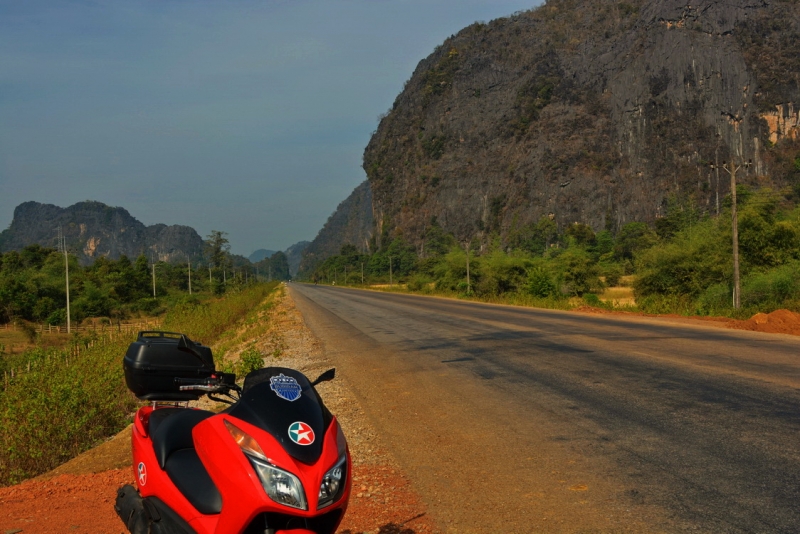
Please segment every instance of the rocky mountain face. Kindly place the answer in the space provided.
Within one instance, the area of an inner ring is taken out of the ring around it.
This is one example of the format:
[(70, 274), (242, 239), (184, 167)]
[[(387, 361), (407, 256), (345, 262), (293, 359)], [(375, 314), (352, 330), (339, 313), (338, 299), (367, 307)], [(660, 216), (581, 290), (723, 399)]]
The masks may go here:
[(289, 272), (291, 276), (295, 276), (298, 273), (303, 253), (310, 243), (309, 241), (301, 241), (294, 244), (287, 248), (285, 252), (289, 266)]
[(85, 201), (66, 208), (34, 202), (26, 202), (16, 207), (11, 225), (0, 234), (0, 252), (20, 249), (35, 242), (43, 246), (56, 248), (59, 226), (66, 239), (67, 248), (78, 256), (82, 264), (91, 264), (97, 257), (104, 256), (115, 259), (124, 254), (133, 259), (142, 254), (152, 255), (162, 261), (185, 261), (187, 257), (200, 258), (203, 254), (203, 240), (194, 229), (187, 226), (158, 224), (147, 227), (121, 207), (111, 207), (99, 202)]
[[(318, 262), (326, 258), (339, 253), (342, 245), (349, 243), (364, 251), (368, 250), (374, 235), (373, 202), (372, 190), (369, 182), (365, 181), (356, 188), (337, 208), (311, 243), (306, 246), (302, 253), (302, 259), (297, 270), (301, 272), (310, 272)], [(291, 267), (291, 255), (289, 255)]]
[[(501, 237), (506, 243), (522, 228), (548, 216), (561, 226), (582, 221), (597, 230), (615, 230), (630, 221), (652, 221), (663, 215), (669, 198), (689, 199), (712, 214), (718, 210), (718, 199), (730, 191), (730, 175), (709, 164), (753, 162), (736, 176), (740, 183), (782, 187), (799, 178), (790, 169), (800, 151), (800, 123), (795, 105), (800, 95), (800, 3), (786, 0), (626, 0), (549, 0), (542, 7), (485, 24), (477, 22), (448, 39), (419, 65), (374, 134), (363, 155), (370, 188), (377, 239), (401, 235), (423, 251), (425, 233), (433, 220), (460, 239)], [(326, 227), (345, 215), (336, 212)]]

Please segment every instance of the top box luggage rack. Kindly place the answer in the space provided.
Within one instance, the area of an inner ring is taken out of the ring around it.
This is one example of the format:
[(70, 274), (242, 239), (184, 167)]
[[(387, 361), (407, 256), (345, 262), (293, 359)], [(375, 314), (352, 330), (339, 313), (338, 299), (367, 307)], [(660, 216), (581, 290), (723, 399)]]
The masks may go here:
[(207, 378), (215, 373), (212, 351), (209, 347), (192, 341), (182, 333), (155, 331), (143, 331), (138, 334), (137, 340), (131, 343), (123, 359), (123, 365), (127, 387), (140, 399), (151, 401), (181, 401), (198, 400), (200, 393), (180, 390), (175, 378)]

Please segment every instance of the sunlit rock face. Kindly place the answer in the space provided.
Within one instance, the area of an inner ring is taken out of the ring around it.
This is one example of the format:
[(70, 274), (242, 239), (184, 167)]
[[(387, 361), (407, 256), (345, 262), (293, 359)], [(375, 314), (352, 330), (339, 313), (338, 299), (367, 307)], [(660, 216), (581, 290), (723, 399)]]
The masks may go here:
[(599, 229), (615, 230), (630, 221), (651, 221), (663, 215), (669, 197), (690, 198), (703, 209), (712, 210), (717, 194), (728, 194), (729, 180), (718, 180), (709, 164), (733, 159), (753, 160), (754, 165), (739, 177), (743, 183), (781, 187), (792, 179), (784, 162), (800, 153), (796, 104), (800, 77), (800, 4), (794, 2), (683, 0), (642, 1), (550, 0), (543, 7), (485, 24), (477, 23), (452, 36), (421, 62), (379, 125), (364, 153), (364, 165), (372, 190), (376, 239), (400, 234), (423, 251), (425, 234), (433, 220), (461, 239), (480, 237), (486, 244), (494, 234), (506, 242), (525, 225), (550, 215), (561, 227), (578, 221)]

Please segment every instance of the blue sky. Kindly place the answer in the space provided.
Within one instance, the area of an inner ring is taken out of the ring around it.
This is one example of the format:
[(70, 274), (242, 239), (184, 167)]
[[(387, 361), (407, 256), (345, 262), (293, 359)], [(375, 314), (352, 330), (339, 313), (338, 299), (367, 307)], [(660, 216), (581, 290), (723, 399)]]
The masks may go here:
[(418, 63), (447, 37), (475, 21), (487, 21), (537, 6), (540, 0), (272, 0), (250, 1), (163, 0), (37, 1), (0, 0), (0, 230), (10, 225), (16, 205), (29, 200), (64, 206), (89, 199), (123, 207), (143, 223), (187, 224), (204, 236), (212, 230), (227, 231), (234, 253), (247, 255), (259, 248), (282, 250), (299, 240), (311, 240), (338, 205), (365, 178), (360, 158), (380, 115), (388, 109)]

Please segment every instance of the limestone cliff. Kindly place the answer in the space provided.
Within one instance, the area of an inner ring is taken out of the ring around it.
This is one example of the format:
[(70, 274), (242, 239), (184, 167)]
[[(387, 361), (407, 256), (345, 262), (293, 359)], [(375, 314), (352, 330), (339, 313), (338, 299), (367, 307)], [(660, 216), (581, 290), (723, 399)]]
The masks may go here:
[(133, 259), (143, 253), (163, 261), (185, 261), (186, 257), (201, 258), (203, 253), (203, 240), (194, 229), (187, 226), (158, 224), (147, 227), (120, 207), (111, 207), (99, 202), (85, 201), (66, 208), (34, 202), (25, 202), (15, 208), (13, 220), (9, 228), (0, 233), (0, 252), (20, 249), (30, 244), (37, 243), (41, 245), (56, 248), (59, 226), (65, 238), (69, 250), (78, 256), (82, 264), (88, 264), (103, 255), (115, 260), (124, 254)]
[(365, 181), (356, 188), (347, 199), (340, 204), (311, 243), (306, 246), (302, 252), (302, 259), (298, 269), (300, 273), (311, 272), (316, 264), (326, 258), (339, 253), (341, 246), (348, 243), (354, 245), (360, 250), (365, 251), (370, 248), (370, 243), (373, 238), (374, 221), (372, 214), (373, 205), (372, 192), (369, 183)]
[(780, 187), (792, 178), (781, 170), (800, 152), (798, 114), (794, 106), (800, 95), (800, 3), (775, 0), (655, 0), (550, 0), (542, 7), (485, 24), (477, 22), (448, 39), (419, 65), (374, 134), (364, 153), (364, 166), (372, 189), (376, 236), (402, 235), (421, 250), (423, 235), (433, 219), (461, 239), (476, 236), (486, 239), (496, 233), (505, 239), (524, 225), (549, 215), (562, 227), (577, 221), (613, 230), (630, 221), (652, 221), (663, 214), (669, 196), (690, 197), (710, 213), (716, 210), (716, 198), (729, 192), (729, 178), (711, 170), (710, 162), (753, 160), (754, 165), (739, 177), (742, 182)]

